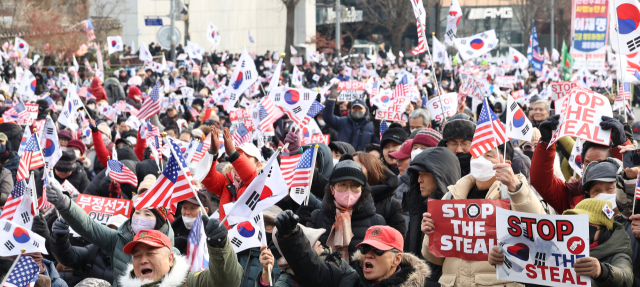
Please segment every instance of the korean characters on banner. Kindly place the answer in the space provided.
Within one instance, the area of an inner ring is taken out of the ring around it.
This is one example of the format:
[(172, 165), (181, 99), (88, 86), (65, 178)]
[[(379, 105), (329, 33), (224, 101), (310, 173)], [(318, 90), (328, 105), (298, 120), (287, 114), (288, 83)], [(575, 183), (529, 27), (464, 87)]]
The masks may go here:
[(432, 233), (429, 234), (429, 252), (435, 256), (440, 257), (456, 257), (464, 260), (479, 261), (487, 261), (489, 249), (496, 245), (496, 210), (498, 207), (510, 209), (510, 202), (508, 199), (498, 200), (487, 199), (475, 200), (441, 200), (429, 199), (428, 204), (432, 219), (436, 222), (437, 226)]
[(601, 130), (600, 125), (602, 116), (613, 117), (610, 103), (606, 97), (588, 89), (578, 87), (571, 90), (568, 99), (568, 103), (565, 109), (561, 113), (559, 126), (555, 131), (549, 145), (555, 143), (558, 139), (566, 136), (570, 136), (579, 138), (599, 144), (609, 146), (610, 142), (610, 130)]
[(576, 276), (573, 266), (577, 259), (584, 257), (589, 257), (589, 215), (543, 215), (521, 212), (511, 211), (507, 209), (498, 208), (496, 212), (497, 224), (497, 245), (502, 249), (504, 256), (504, 261), (502, 265), (497, 265), (497, 279), (526, 283), (538, 284), (544, 286), (591, 286), (591, 279), (587, 276)]
[(428, 101), (427, 108), (431, 115), (431, 118), (439, 123), (442, 123), (445, 117), (448, 118), (456, 114), (458, 104), (457, 93), (449, 93), (444, 95), (435, 97)]
[(253, 130), (253, 122), (252, 122), (250, 113), (248, 109), (238, 109), (229, 113), (229, 119), (232, 125), (233, 126), (237, 127), (238, 126), (242, 123), (251, 131)]
[(569, 95), (570, 91), (574, 88), (578, 86), (576, 82), (570, 82), (566, 81), (568, 82), (552, 82), (550, 85), (551, 93), (552, 100), (555, 101), (564, 97), (565, 96)]
[(572, 25), (571, 37), (572, 41), (571, 46), (570, 53), (574, 60), (573, 69), (577, 69), (585, 67), (589, 70), (602, 70), (605, 68), (608, 25), (609, 21), (609, 0), (572, 0), (572, 17), (571, 21)]
[(330, 135), (316, 134), (315, 134), (308, 137), (303, 137), (301, 141), (302, 145), (305, 145), (313, 143), (322, 143), (328, 145), (330, 141)]
[(339, 91), (339, 95), (337, 101), (352, 101), (358, 99), (362, 99), (365, 89), (365, 82), (355, 81), (343, 81), (338, 83), (337, 90)]
[(408, 116), (405, 114), (407, 105), (410, 104), (410, 98), (406, 97), (399, 97), (395, 99), (395, 103), (389, 107), (386, 111), (378, 109), (375, 114), (375, 119), (377, 120), (386, 119), (386, 121), (401, 122), (408, 122)]
[(108, 198), (83, 194), (79, 194), (76, 202), (91, 218), (100, 223), (106, 224), (110, 217), (116, 215), (123, 215), (128, 218), (131, 216), (133, 205), (131, 200), (112, 198)]
[(515, 76), (496, 76), (495, 79), (495, 85), (501, 88), (512, 88), (514, 83), (516, 82), (516, 80)]

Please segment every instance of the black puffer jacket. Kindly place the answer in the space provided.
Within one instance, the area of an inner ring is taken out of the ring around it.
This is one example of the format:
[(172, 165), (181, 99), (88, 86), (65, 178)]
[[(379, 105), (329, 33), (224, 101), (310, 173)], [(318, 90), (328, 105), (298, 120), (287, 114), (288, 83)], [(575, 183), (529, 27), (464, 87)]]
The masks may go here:
[(178, 249), (181, 254), (187, 254), (187, 241), (190, 231), (191, 230), (187, 229), (181, 216), (177, 216), (173, 223), (171, 225), (173, 229), (174, 233), (174, 247)]
[(152, 174), (158, 178), (161, 172), (161, 170), (163, 170), (166, 165), (166, 160), (161, 161), (162, 168), (159, 168), (157, 164), (154, 159), (146, 159), (136, 165), (136, 167), (135, 172), (139, 183), (143, 180), (146, 175), (151, 174)]
[[(377, 214), (372, 196), (360, 197), (354, 208), (351, 217), (351, 228), (354, 235), (350, 242), (348, 249), (350, 257), (356, 250), (356, 245), (362, 242), (364, 239), (366, 231), (371, 225), (385, 225), (386, 222), (382, 216)], [(322, 244), (326, 244), (330, 232), (335, 221), (336, 213), (336, 208), (333, 196), (328, 196), (332, 194), (329, 189), (329, 185), (327, 185), (325, 190), (326, 192), (322, 202), (321, 209), (313, 211), (311, 215), (312, 221), (307, 223), (307, 227), (318, 228), (323, 228), (327, 230), (319, 239)], [(362, 187), (363, 191), (370, 188), (368, 184)]]
[(74, 272), (60, 272), (60, 276), (67, 282), (69, 286), (73, 286), (85, 278), (96, 278), (105, 280), (109, 282), (113, 282), (113, 271), (111, 265), (111, 260), (109, 254), (92, 243), (84, 247), (76, 246), (72, 246), (69, 240), (69, 236), (66, 235), (61, 238), (56, 240), (57, 243), (51, 242), (49, 250), (58, 262), (66, 267), (72, 268)]
[(88, 187), (90, 183), (87, 175), (84, 168), (81, 163), (76, 163), (76, 168), (69, 177), (64, 179), (59, 177), (54, 171), (53, 173), (55, 178), (58, 182), (62, 184), (66, 179), (80, 192), (84, 191)]
[(406, 233), (406, 221), (402, 214), (403, 210), (400, 202), (393, 197), (395, 191), (398, 186), (398, 179), (390, 170), (384, 169), (386, 180), (383, 184), (371, 186), (372, 192), (377, 214), (382, 215), (388, 225), (399, 231), (404, 237)]
[[(109, 197), (109, 187), (111, 183), (112, 179), (106, 175), (106, 169), (104, 169), (99, 173), (97, 174), (92, 182), (84, 189), (83, 194), (94, 195), (104, 197)], [(121, 193), (123, 199), (131, 199), (132, 193), (136, 191), (137, 187), (127, 183), (120, 183)], [(121, 161), (125, 166), (131, 170), (136, 170), (136, 163), (130, 160), (123, 159)]]

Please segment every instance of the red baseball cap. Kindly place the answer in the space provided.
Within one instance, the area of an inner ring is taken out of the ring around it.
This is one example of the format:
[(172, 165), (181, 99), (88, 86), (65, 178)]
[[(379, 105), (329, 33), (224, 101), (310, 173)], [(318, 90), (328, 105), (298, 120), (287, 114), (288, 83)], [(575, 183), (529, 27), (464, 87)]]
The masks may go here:
[(404, 142), (399, 150), (395, 152), (389, 153), (389, 156), (396, 159), (405, 159), (410, 157), (411, 155), (412, 144), (413, 140), (409, 139)]
[(158, 248), (161, 247), (166, 247), (172, 250), (172, 244), (169, 238), (163, 233), (159, 231), (155, 230), (140, 230), (131, 242), (127, 243), (124, 247), (123, 252), (130, 255), (132, 254), (134, 249), (137, 244), (143, 243), (150, 246)]
[(400, 232), (393, 228), (388, 226), (376, 225), (368, 228), (364, 239), (361, 243), (356, 246), (357, 247), (361, 245), (366, 244), (378, 249), (385, 251), (390, 250), (394, 248), (403, 252), (404, 240)]

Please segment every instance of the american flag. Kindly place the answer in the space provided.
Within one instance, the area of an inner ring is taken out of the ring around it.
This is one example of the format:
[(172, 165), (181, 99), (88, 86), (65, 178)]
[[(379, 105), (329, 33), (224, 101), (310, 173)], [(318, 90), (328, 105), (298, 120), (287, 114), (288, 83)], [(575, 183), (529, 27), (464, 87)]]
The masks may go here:
[(115, 105), (116, 110), (120, 113), (119, 114), (125, 111), (126, 109), (126, 102), (123, 100), (119, 100)]
[[(47, 200), (46, 192), (43, 192), (41, 197), (38, 200), (38, 204), (37, 209), (40, 210), (46, 210), (54, 206)], [(49, 178), (54, 178), (53, 174), (51, 170), (50, 171), (46, 165), (44, 170), (47, 174), (43, 176), (43, 186), (45, 186), (46, 187), (49, 181)]]
[(44, 162), (41, 150), (36, 138), (36, 134), (35, 132), (27, 142), (23, 154), (20, 159), (19, 168), (16, 176), (16, 180), (20, 181), (29, 177), (29, 171), (34, 169), (39, 168), (44, 166)]
[[(640, 199), (640, 180), (637, 181), (637, 182), (635, 194), (635, 199)], [(1, 216), (0, 219), (2, 219)], [(640, 178), (640, 175), (639, 176)]]
[(95, 32), (94, 34), (94, 29), (91, 18), (86, 20), (82, 21), (82, 25), (84, 26), (88, 39), (89, 42), (95, 39), (96, 39)]
[(20, 180), (14, 185), (13, 189), (10, 194), (6, 201), (2, 214), (0, 215), (0, 219), (5, 219), (9, 221), (13, 220), (14, 213), (22, 201), (23, 195), (27, 190), (27, 185), (24, 180)]
[(5, 122), (16, 121), (23, 119), (25, 119), (28, 117), (28, 113), (24, 104), (24, 103), (20, 102), (4, 112), (2, 116)]
[(404, 75), (401, 81), (398, 82), (392, 94), (392, 99), (395, 99), (399, 97), (403, 97), (407, 94), (409, 93), (409, 85), (408, 80), (406, 75)]
[(200, 115), (198, 111), (194, 108), (192, 106), (188, 106), (188, 108), (193, 118), (197, 118), (201, 116)]
[(382, 119), (382, 121), (381, 121), (379, 130), (380, 132), (380, 138), (382, 138), (383, 133), (389, 128), (388, 124), (386, 120), (387, 119)]
[(147, 139), (155, 137), (160, 136), (159, 128), (151, 124), (149, 120), (146, 120), (142, 127), (141, 132), (141, 137), (143, 137)]
[(127, 103), (124, 105), (126, 105), (125, 112), (127, 112), (131, 114), (132, 115), (137, 116), (139, 112), (139, 110), (133, 106)]
[(150, 93), (148, 98), (144, 102), (138, 113), (138, 119), (143, 121), (148, 119), (159, 112), (160, 112), (161, 108), (161, 102), (160, 100), (161, 96), (160, 91), (161, 89), (158, 80)]
[(199, 213), (194, 222), (190, 232), (189, 232), (187, 244), (187, 260), (190, 266), (190, 272), (194, 272), (202, 270), (208, 268), (209, 262), (208, 250), (205, 244), (205, 240), (203, 223), (201, 217)]
[(309, 180), (312, 175), (313, 168), (312, 167), (313, 158), (315, 147), (312, 146), (304, 151), (302, 154), (291, 156), (281, 156), (281, 166), (282, 174), (287, 184), (288, 188), (304, 186), (308, 186)]
[(211, 144), (211, 133), (209, 133), (205, 139), (199, 143), (197, 148), (196, 149), (192, 159), (192, 162), (199, 162), (204, 156), (209, 149)]
[(427, 43), (424, 38), (423, 29), (427, 29), (420, 22), (418, 18), (417, 21), (417, 32), (419, 40), (419, 42), (416, 48), (411, 51), (412, 54), (417, 56), (418, 55), (427, 51)]
[(314, 117), (324, 109), (323, 105), (316, 101), (314, 101), (310, 107), (307, 113), (302, 122), (302, 126), (306, 126)]
[(259, 114), (260, 124), (260, 128), (262, 132), (267, 131), (272, 124), (283, 115), (280, 109), (275, 107), (275, 106), (271, 100), (267, 95), (259, 103), (260, 107)]
[(251, 133), (250, 133), (245, 125), (241, 123), (237, 130), (236, 130), (232, 136), (233, 140), (235, 146), (238, 146), (244, 143), (249, 141), (251, 138)]
[(173, 156), (170, 156), (167, 164), (164, 170), (150, 190), (142, 194), (135, 203), (135, 209), (145, 209), (161, 207), (170, 208), (172, 196), (175, 193), (182, 193), (186, 190), (187, 192), (191, 193), (189, 185), (185, 177), (180, 170), (179, 164)]
[(137, 176), (126, 166), (118, 160), (113, 160), (109, 159), (107, 166), (107, 172), (110, 178), (115, 181), (119, 183), (126, 183), (130, 184), (136, 188), (138, 184)]
[(486, 98), (483, 102), (482, 110), (478, 119), (478, 123), (475, 132), (470, 149), (471, 153), (474, 158), (477, 158), (488, 151), (493, 149), (506, 142), (506, 134), (505, 129), (494, 113), (489, 107)]
[(373, 84), (371, 95), (371, 99), (375, 98), (378, 94), (379, 90), (379, 80), (375, 80)]
[(40, 270), (39, 265), (29, 256), (22, 255), (18, 260), (17, 264), (11, 269), (9, 274), (6, 275), (5, 281), (3, 287), (25, 287), (29, 286), (34, 287), (39, 276)]
[(540, 53), (539, 47), (536, 48), (538, 49), (534, 48), (533, 51), (532, 57), (537, 61), (543, 61), (544, 59), (542, 55)]

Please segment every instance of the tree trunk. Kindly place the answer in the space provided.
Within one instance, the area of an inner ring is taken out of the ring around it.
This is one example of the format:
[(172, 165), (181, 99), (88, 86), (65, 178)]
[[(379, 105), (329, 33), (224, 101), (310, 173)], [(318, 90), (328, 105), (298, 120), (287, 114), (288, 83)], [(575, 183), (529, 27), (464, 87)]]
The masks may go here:
[(293, 0), (288, 0), (285, 4), (287, 10), (286, 33), (286, 37), (284, 51), (287, 54), (284, 60), (286, 65), (287, 70), (291, 70), (291, 65), (290, 61), (291, 57), (291, 51), (290, 46), (293, 46), (294, 37), (295, 13), (295, 9), (297, 1)]
[(399, 52), (401, 51), (402, 41), (403, 35), (406, 28), (396, 27), (392, 33), (391, 38), (391, 44), (392, 50), (397, 59), (399, 56)]

